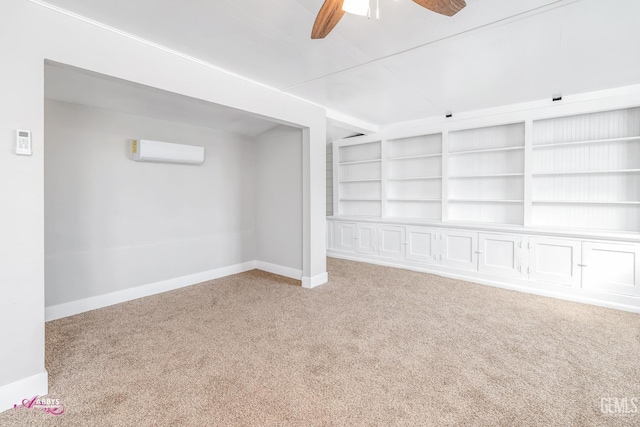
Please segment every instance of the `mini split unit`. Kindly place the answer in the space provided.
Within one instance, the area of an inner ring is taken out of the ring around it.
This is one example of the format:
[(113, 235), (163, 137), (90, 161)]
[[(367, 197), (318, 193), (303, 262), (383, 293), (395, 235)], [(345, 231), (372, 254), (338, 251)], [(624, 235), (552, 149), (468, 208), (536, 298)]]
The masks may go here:
[(180, 144), (162, 142), (147, 140), (134, 140), (132, 144), (132, 157), (134, 161), (145, 162), (167, 163), (188, 164), (196, 165), (204, 163), (204, 147)]

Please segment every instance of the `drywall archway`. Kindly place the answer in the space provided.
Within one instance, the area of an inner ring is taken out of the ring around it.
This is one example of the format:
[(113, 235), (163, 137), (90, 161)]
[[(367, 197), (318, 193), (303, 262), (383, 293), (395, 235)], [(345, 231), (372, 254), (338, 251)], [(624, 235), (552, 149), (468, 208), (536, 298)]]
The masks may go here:
[[(0, 195), (6, 206), (0, 226), (0, 266), (2, 284), (0, 302), (0, 329), (9, 350), (0, 353), (0, 411), (9, 408), (27, 396), (47, 393), (47, 375), (44, 366), (44, 62), (48, 60), (245, 111), (303, 129), (303, 286), (312, 287), (327, 281), (325, 231), (325, 150), (326, 116), (324, 109), (265, 86), (226, 72), (208, 64), (117, 31), (46, 6), (22, 0), (6, 0), (0, 20), (0, 52), (4, 58), (12, 58), (0, 70), (0, 84), (3, 96), (0, 102), (0, 137), (3, 148), (0, 152), (0, 180), (13, 184), (4, 186)], [(33, 156), (16, 156), (11, 149), (16, 129), (32, 130)]]

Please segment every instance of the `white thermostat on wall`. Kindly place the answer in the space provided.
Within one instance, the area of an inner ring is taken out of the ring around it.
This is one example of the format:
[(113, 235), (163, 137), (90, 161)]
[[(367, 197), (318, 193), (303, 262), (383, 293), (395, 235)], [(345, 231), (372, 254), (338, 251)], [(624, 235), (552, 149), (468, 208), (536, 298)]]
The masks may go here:
[(31, 140), (31, 132), (23, 130), (16, 130), (16, 155), (32, 155)]

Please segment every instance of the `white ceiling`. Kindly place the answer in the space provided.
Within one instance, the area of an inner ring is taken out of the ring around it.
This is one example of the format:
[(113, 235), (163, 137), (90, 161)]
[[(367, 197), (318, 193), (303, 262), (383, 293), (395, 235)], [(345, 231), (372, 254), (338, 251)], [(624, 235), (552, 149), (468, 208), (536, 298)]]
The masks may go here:
[(57, 64), (46, 64), (45, 69), (45, 99), (84, 105), (169, 121), (222, 130), (254, 137), (278, 125), (242, 111), (173, 93), (78, 69)]
[(441, 115), (448, 111), (459, 112), (548, 98), (555, 94), (566, 95), (640, 83), (640, 52), (636, 46), (640, 36), (640, 0), (467, 0), (468, 6), (452, 18), (431, 13), (409, 0), (380, 0), (382, 19), (377, 21), (347, 14), (333, 32), (325, 40), (310, 40), (310, 30), (323, 0), (46, 0), (51, 4), (178, 51), (363, 121), (380, 125)]

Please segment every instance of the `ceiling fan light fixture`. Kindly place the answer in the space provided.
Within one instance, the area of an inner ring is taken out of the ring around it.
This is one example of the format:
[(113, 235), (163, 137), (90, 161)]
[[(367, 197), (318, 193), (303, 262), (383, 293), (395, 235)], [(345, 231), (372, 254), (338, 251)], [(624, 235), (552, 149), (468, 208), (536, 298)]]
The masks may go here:
[(343, 5), (343, 9), (345, 12), (361, 16), (368, 16), (369, 12), (369, 0), (344, 0)]

